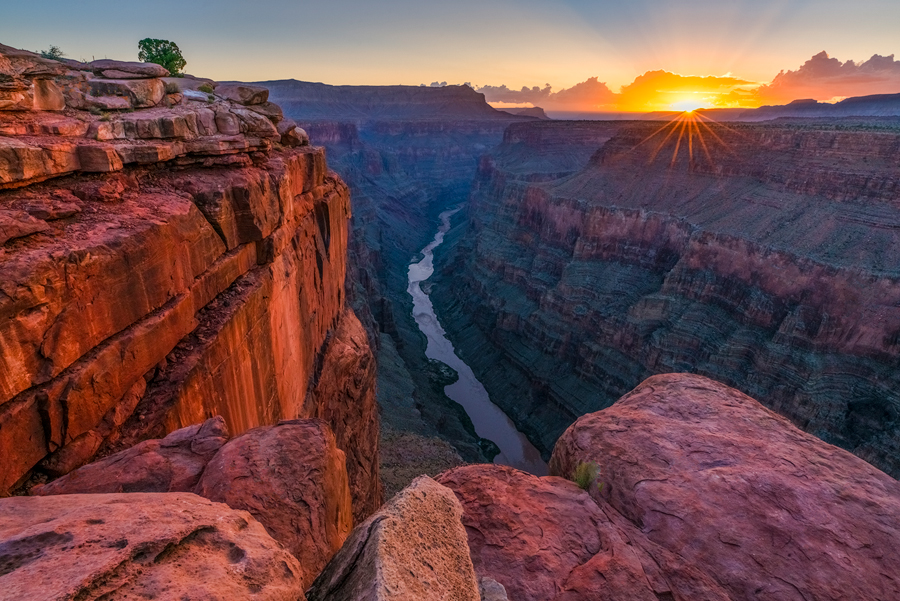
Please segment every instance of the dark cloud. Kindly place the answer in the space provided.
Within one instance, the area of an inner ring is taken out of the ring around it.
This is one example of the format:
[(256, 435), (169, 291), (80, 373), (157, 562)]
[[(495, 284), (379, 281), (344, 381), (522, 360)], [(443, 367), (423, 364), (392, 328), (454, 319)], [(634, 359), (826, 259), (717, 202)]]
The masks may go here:
[(770, 84), (761, 86), (755, 91), (759, 102), (765, 104), (780, 104), (796, 99), (813, 98), (819, 100), (829, 100), (833, 98), (888, 93), (900, 93), (900, 61), (894, 61), (894, 55), (884, 56), (874, 55), (866, 61), (859, 63), (852, 61), (843, 62), (830, 56), (824, 51), (815, 55), (795, 71), (781, 71)]

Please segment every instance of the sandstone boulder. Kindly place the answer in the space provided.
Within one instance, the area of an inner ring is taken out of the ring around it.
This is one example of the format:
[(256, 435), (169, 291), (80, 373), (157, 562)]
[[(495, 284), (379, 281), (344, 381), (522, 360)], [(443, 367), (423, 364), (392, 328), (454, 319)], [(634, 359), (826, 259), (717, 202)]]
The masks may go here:
[(234, 102), (244, 105), (261, 105), (268, 101), (269, 91), (267, 88), (245, 84), (227, 83), (229, 84), (220, 84), (215, 90), (216, 94)]
[(116, 71), (143, 78), (156, 78), (169, 76), (169, 71), (160, 65), (152, 63), (123, 61), (107, 59), (101, 59), (85, 64), (97, 74), (103, 74), (108, 71)]
[(90, 88), (90, 96), (100, 97), (109, 96), (128, 98), (134, 108), (145, 108), (157, 106), (166, 94), (165, 85), (161, 79), (94, 79), (89, 82)]
[(670, 374), (651, 377), (608, 409), (581, 417), (557, 442), (550, 465), (552, 474), (567, 475), (581, 462), (595, 461), (601, 469), (602, 493), (594, 487), (591, 494), (639, 527), (649, 540), (673, 552), (717, 581), (732, 599), (900, 599), (900, 581), (896, 577), (900, 559), (900, 483), (855, 456), (803, 432), (786, 420), (735, 389), (696, 375)]
[(336, 447), (334, 435), (325, 423), (319, 420), (290, 420), (273, 426), (254, 429), (230, 441), (211, 460), (195, 489), (196, 493), (211, 500), (223, 502), (235, 509), (247, 510), (266, 527), (267, 531), (299, 560), (303, 568), (302, 583), (307, 587), (344, 542), (352, 527), (352, 509), (344, 453)]
[(310, 601), (375, 601), (379, 600), (406, 601), (434, 600), (475, 601), (479, 599), (478, 585), (469, 555), (465, 531), (460, 520), (462, 508), (450, 490), (423, 476), (416, 480), (366, 521), (355, 528), (345, 544), (307, 592)]
[(496, 465), (473, 465), (452, 469), (436, 479), (455, 492), (463, 507), (463, 517), (475, 570), (480, 577), (494, 580), (503, 586), (510, 599), (525, 601), (656, 601), (661, 598), (724, 601), (728, 598), (724, 591), (710, 578), (648, 541), (639, 530), (616, 514), (608, 505), (597, 503), (574, 483), (557, 477), (537, 477), (508, 467)]
[(273, 123), (277, 123), (284, 119), (283, 109), (279, 105), (269, 102), (265, 102), (261, 104), (248, 106), (249, 110), (251, 110), (270, 119)]
[(192, 599), (292, 601), (303, 600), (300, 563), (267, 534), (264, 528), (247, 513), (188, 494), (67, 495), (47, 497), (13, 497), (0, 500), (0, 590), (3, 598), (19, 601), (129, 599)]
[(201, 87), (208, 86), (214, 90), (219, 84), (212, 79), (195, 77), (187, 75), (183, 77), (164, 77), (163, 80), (167, 86), (176, 86), (179, 92), (196, 91)]
[(84, 466), (50, 483), (32, 490), (32, 494), (45, 495), (135, 492), (190, 492), (197, 484), (206, 465), (228, 440), (227, 426), (221, 417), (214, 417), (201, 424), (193, 425), (176, 431), (161, 439), (144, 441), (131, 448)]
[(278, 122), (276, 126), (277, 131), (281, 138), (281, 143), (286, 146), (291, 147), (303, 146), (309, 144), (309, 137), (306, 131), (301, 128), (291, 119), (285, 119)]

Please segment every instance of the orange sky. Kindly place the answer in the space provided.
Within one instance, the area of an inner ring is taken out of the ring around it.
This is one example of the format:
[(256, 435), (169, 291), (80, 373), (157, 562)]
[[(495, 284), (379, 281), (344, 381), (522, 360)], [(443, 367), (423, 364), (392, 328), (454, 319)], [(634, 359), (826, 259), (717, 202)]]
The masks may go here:
[(189, 73), (221, 80), (255, 81), (290, 78), (334, 84), (379, 85), (471, 82), (476, 88), (491, 88), (491, 100), (529, 103), (557, 110), (668, 110), (690, 106), (753, 106), (809, 97), (824, 100), (871, 93), (900, 92), (896, 61), (886, 56), (900, 49), (900, 0), (674, 0), (453, 0), (332, 0), (323, 3), (303, 0), (267, 0), (263, 3), (240, 0), (155, 0), (151, 2), (44, 0), (40, 2), (7, 2), (0, 17), (0, 43), (35, 51), (57, 45), (73, 59), (111, 58), (137, 60), (137, 41), (146, 37), (174, 40), (184, 53)]
[(756, 82), (729, 74), (720, 76), (686, 76), (663, 70), (649, 71), (615, 91), (597, 78), (592, 78), (573, 87), (556, 92), (550, 87), (511, 90), (505, 87), (487, 86), (478, 89), (496, 106), (540, 106), (548, 110), (582, 112), (692, 110), (698, 108), (750, 108), (764, 105), (785, 104), (797, 99), (813, 99), (823, 102), (832, 102), (853, 96), (900, 93), (900, 63), (892, 56), (874, 56), (864, 61), (841, 61), (822, 51), (797, 68), (782, 71), (769, 82)]

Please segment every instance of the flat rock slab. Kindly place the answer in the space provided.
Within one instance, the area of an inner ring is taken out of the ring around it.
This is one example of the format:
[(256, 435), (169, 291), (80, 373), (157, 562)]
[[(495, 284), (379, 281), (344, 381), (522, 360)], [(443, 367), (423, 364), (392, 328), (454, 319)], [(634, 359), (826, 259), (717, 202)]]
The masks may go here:
[(191, 492), (196, 485), (207, 464), (228, 440), (228, 432), (223, 417), (214, 417), (203, 423), (186, 427), (171, 433), (163, 439), (149, 440), (80, 468), (50, 483), (32, 490), (32, 494), (42, 495), (115, 493), (124, 492)]
[(309, 599), (315, 601), (376, 601), (380, 600), (405, 601), (437, 600), (480, 601), (478, 585), (469, 555), (465, 531), (461, 522), (462, 509), (453, 492), (423, 475), (397, 495), (377, 512), (354, 530), (344, 546), (315, 581), (307, 593)]
[(900, 599), (900, 483), (852, 454), (805, 433), (743, 393), (703, 377), (685, 374), (670, 374), (651, 377), (606, 410), (580, 417), (557, 442), (550, 465), (552, 474), (569, 475), (581, 461), (598, 463), (603, 492), (592, 487), (592, 496), (609, 503), (656, 544), (675, 553), (717, 581), (733, 599), (820, 599)]
[(266, 527), (267, 531), (301, 562), (304, 572), (302, 577), (304, 586), (308, 586), (345, 541), (352, 528), (352, 506), (344, 452), (337, 448), (334, 435), (325, 422), (314, 419), (283, 421), (274, 426), (253, 429), (227, 443), (211, 460), (194, 491), (203, 497), (226, 503), (232, 508), (247, 510)]
[(127, 599), (196, 599), (278, 601), (304, 600), (299, 563), (266, 533), (265, 529), (247, 513), (189, 494), (134, 494), (68, 495), (45, 497), (13, 497), (0, 500), (0, 596), (21, 601)]
[(106, 71), (117, 71), (129, 74), (149, 78), (165, 77), (169, 76), (169, 71), (160, 65), (151, 63), (111, 60), (112, 59), (102, 59), (90, 62), (85, 65), (96, 73), (100, 74)]

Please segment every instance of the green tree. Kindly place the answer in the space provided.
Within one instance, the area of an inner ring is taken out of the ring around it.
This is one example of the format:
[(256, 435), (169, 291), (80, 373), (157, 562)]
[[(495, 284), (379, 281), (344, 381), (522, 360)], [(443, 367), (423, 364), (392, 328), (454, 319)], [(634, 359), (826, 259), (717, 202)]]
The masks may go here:
[(138, 57), (140, 61), (158, 64), (164, 67), (173, 75), (178, 73), (186, 66), (186, 61), (183, 57), (181, 51), (175, 43), (167, 40), (145, 38), (139, 42), (139, 52)]
[(47, 59), (58, 60), (65, 56), (64, 52), (57, 46), (51, 45), (48, 50), (42, 50), (38, 52), (42, 57)]

